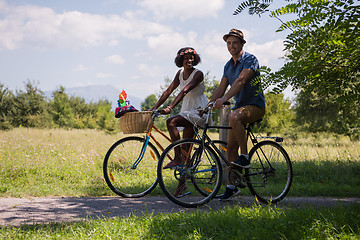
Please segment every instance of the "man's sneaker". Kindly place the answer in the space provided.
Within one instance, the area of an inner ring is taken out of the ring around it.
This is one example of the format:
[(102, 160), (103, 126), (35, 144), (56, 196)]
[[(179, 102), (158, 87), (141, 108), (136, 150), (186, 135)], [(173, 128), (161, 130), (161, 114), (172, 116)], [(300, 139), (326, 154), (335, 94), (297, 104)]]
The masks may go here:
[(240, 189), (239, 191), (236, 187), (235, 189), (231, 189), (228, 187), (227, 186), (224, 194), (221, 198), (220, 196), (220, 201), (229, 201), (231, 198), (240, 194)]
[(249, 168), (251, 167), (250, 160), (245, 157), (246, 156), (240, 155), (240, 156), (237, 161), (231, 162), (231, 164), (232, 166), (244, 168)]

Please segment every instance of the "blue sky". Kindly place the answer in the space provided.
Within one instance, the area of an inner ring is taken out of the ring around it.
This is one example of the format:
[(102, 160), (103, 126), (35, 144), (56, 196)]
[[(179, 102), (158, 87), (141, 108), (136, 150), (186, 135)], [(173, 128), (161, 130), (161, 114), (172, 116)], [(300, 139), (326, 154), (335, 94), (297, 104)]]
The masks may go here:
[[(129, 95), (135, 96), (143, 99), (150, 94), (159, 92), (166, 76), (172, 79), (178, 69), (174, 63), (175, 53), (183, 46), (193, 46), (201, 56), (202, 61), (197, 67), (204, 72), (208, 71), (219, 80), (221, 78), (224, 64), (230, 57), (222, 36), (232, 28), (237, 28), (243, 31), (247, 42), (243, 49), (258, 56), (260, 64), (268, 66), (275, 70), (283, 65), (283, 41), (289, 32), (275, 33), (281, 22), (264, 14), (261, 18), (244, 13), (233, 17), (233, 12), (241, 1), (225, 0), (107, 0), (100, 1), (78, 0), (0, 0), (0, 82), (11, 90), (22, 89), (26, 80), (39, 81), (39, 87), (44, 91), (53, 90), (61, 85), (67, 88), (94, 85), (111, 85), (119, 89), (125, 89)], [(118, 97), (109, 95), (109, 99)]]

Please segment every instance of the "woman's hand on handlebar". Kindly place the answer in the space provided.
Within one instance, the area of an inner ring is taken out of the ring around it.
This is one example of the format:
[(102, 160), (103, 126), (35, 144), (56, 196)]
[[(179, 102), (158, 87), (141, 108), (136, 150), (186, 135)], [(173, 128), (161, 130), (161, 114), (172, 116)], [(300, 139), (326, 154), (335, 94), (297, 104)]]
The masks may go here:
[(160, 114), (166, 115), (171, 113), (172, 109), (173, 108), (168, 107), (160, 110)]

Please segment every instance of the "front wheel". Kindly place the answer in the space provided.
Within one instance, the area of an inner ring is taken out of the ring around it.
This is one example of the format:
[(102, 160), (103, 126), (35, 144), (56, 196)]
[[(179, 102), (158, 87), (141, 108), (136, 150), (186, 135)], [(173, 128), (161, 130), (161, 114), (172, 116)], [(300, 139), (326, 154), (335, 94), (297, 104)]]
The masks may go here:
[(156, 186), (158, 181), (157, 180), (156, 169), (160, 156), (155, 146), (149, 142), (146, 145), (146, 139), (138, 137), (126, 137), (118, 141), (111, 146), (106, 155), (103, 164), (103, 173), (107, 184), (113, 192), (123, 197), (132, 198), (136, 198), (144, 196), (152, 191)]
[[(157, 170), (159, 180), (159, 184), (165, 195), (173, 202), (184, 207), (197, 207), (207, 203), (214, 197), (215, 197), (221, 185), (222, 173), (221, 165), (218, 157), (214, 150), (207, 145), (202, 145), (201, 141), (193, 139), (182, 139), (171, 144), (164, 150), (160, 158)], [(175, 167), (163, 169), (169, 161), (170, 161), (175, 159), (184, 163)]]
[[(207, 142), (206, 144), (213, 148), (214, 152), (216, 152), (218, 156), (222, 166), (222, 185), (219, 190), (217, 195), (213, 198), (221, 198), (224, 194), (226, 187), (228, 183), (229, 173), (230, 175), (229, 165), (224, 161), (227, 161), (227, 142), (220, 140), (212, 140), (211, 142)], [(218, 152), (219, 150), (220, 152), (220, 153)], [(222, 157), (221, 155), (222, 153)]]
[(245, 176), (249, 189), (254, 196), (260, 201), (267, 204), (276, 203), (282, 200), (286, 196), (290, 189), (292, 182), (293, 171), (289, 156), (288, 155), (282, 146), (275, 142), (271, 141), (262, 141), (255, 145), (249, 152), (249, 156), (251, 163), (251, 168), (245, 170)]

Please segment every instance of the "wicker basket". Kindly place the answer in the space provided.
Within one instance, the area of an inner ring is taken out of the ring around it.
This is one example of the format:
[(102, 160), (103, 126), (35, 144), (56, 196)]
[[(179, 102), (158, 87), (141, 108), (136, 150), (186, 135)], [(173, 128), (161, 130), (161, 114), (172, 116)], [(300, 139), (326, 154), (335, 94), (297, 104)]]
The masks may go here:
[(120, 123), (120, 127), (124, 134), (137, 133), (143, 133), (147, 131), (148, 131), (152, 121), (152, 112), (150, 111), (144, 111), (140, 112), (129, 112), (125, 114), (119, 119)]

